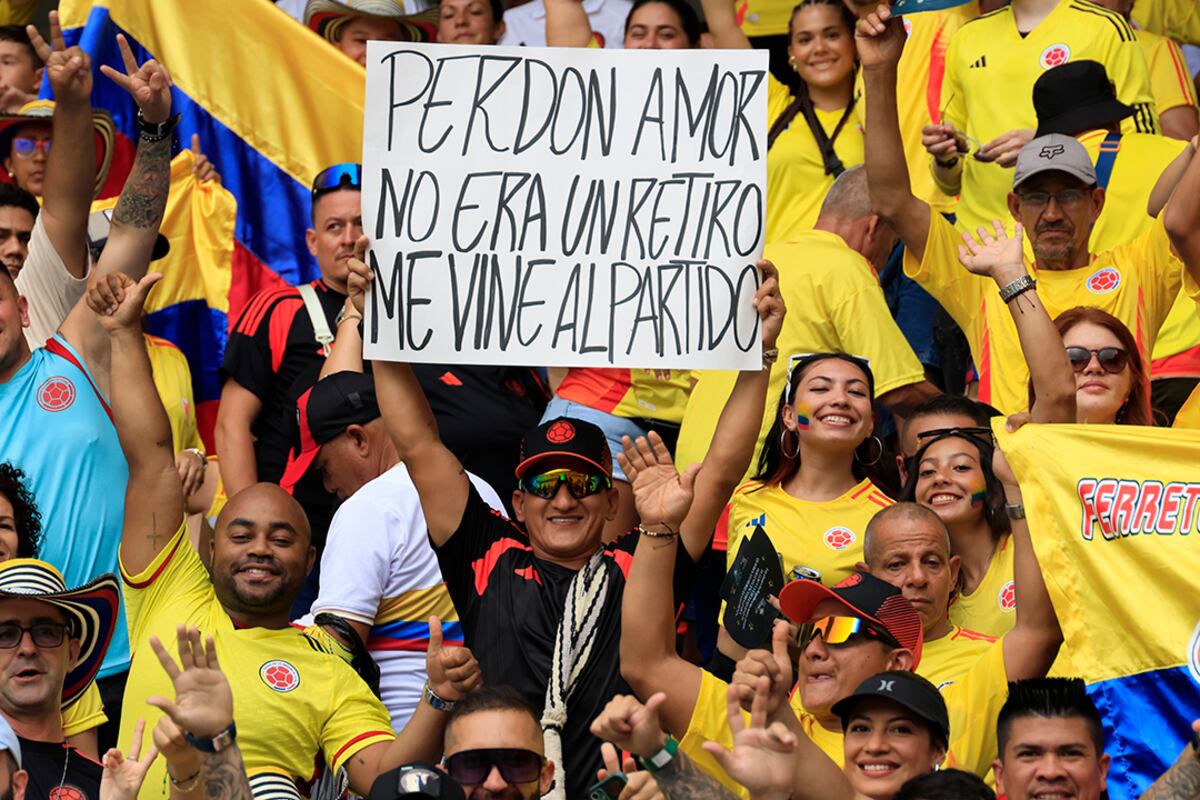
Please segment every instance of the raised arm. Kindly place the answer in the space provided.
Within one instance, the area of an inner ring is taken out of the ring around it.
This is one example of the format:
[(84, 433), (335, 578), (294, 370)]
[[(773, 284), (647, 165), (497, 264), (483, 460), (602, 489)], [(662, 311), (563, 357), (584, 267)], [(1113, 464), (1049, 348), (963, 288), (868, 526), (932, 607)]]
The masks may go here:
[[(1173, 766), (1160, 776), (1148, 790), (1141, 796), (1140, 800), (1194, 800), (1200, 796), (1200, 754), (1189, 741)], [(1200, 736), (1200, 720), (1192, 722), (1192, 737)]]
[[(464, 513), (470, 486), (465, 469), (454, 454), (444, 445), (439, 436), (435, 417), (410, 366), (406, 363), (377, 361), (373, 365), (379, 406), (386, 428), (417, 489), (425, 516), (429, 535), (435, 546), (445, 543), (458, 528)], [(349, 260), (349, 296), (358, 312), (362, 313), (369, 293), (374, 303), (374, 271), (363, 261), (369, 240), (364, 236), (356, 243), (355, 256)]]
[(1194, 138), (1191, 144), (1193, 156), (1170, 197), (1163, 214), (1163, 222), (1175, 251), (1196, 283), (1200, 283), (1200, 158), (1194, 157), (1198, 141)]
[[(122, 272), (136, 281), (145, 275), (165, 209), (170, 181), (170, 135), (154, 141), (143, 135), (139, 140), (134, 164), (113, 212), (110, 232), (96, 269), (96, 277)], [(166, 122), (171, 110), (170, 79), (164, 67), (152, 60), (137, 68), (124, 37), (118, 35), (118, 41), (132, 74), (125, 76), (104, 66), (105, 75), (119, 75), (118, 83), (130, 92), (147, 122)], [(81, 353), (102, 393), (109, 391), (109, 338), (83, 303), (79, 303), (60, 327), (61, 334)]]
[(581, 0), (545, 0), (546, 40), (548, 46), (557, 47), (587, 47), (592, 39), (593, 33), (588, 16)]
[(363, 318), (362, 313), (355, 308), (352, 300), (348, 297), (343, 311), (339, 318), (330, 354), (325, 360), (320, 373), (321, 379), (338, 372), (347, 371), (360, 373), (364, 371), (362, 351), (363, 345), (358, 326)]
[(680, 528), (683, 543), (694, 560), (698, 560), (704, 553), (721, 513), (749, 466), (756, 443), (771, 372), (771, 364), (777, 356), (776, 341), (786, 315), (786, 308), (779, 292), (777, 270), (770, 261), (762, 260), (757, 263), (763, 279), (754, 299), (754, 304), (762, 325), (762, 348), (765, 355), (762, 368), (740, 372), (731, 395), (722, 412), (701, 469), (696, 478), (695, 498)]
[[(1074, 376), (1061, 336), (1041, 302), (1035, 286), (1011, 298), (1006, 305), (1016, 326), (1022, 351), (1029, 368), (1036, 399), (1030, 411), (1032, 423), (1074, 423), (1076, 419), (1076, 392)], [(1017, 222), (1013, 237), (1008, 237), (999, 220), (993, 222), (993, 232), (980, 226), (977, 239), (968, 233), (963, 233), (963, 243), (959, 247), (959, 261), (972, 273), (993, 278), (998, 291), (1027, 276), (1022, 253), (1022, 225)]]
[(702, 0), (702, 9), (707, 26), (715, 47), (722, 49), (751, 49), (751, 44), (749, 40), (738, 24), (735, 5), (732, 0)]
[[(1014, 627), (1003, 637), (1002, 643), (1007, 681), (1045, 677), (1056, 657), (1064, 638), (1040, 568), (1026, 520), (1022, 518), (1012, 520), (1012, 541), (1014, 548), (1014, 586), (1018, 600)], [(993, 462), (993, 470), (1004, 486), (1007, 505), (1023, 504), (1020, 487), (1001, 450), (997, 446)]]
[(184, 501), (181, 481), (175, 466), (172, 438), (167, 416), (155, 387), (140, 321), (146, 296), (151, 286), (162, 277), (155, 272), (136, 283), (124, 273), (115, 273), (94, 279), (85, 300), (111, 341), (113, 385), (111, 395), (112, 417), (129, 469), (120, 553), (121, 565), (128, 574), (139, 574), (150, 564), (184, 519)]
[(32, 45), (45, 64), (45, 71), (55, 97), (55, 109), (52, 121), (53, 146), (48, 154), (43, 194), (42, 223), (50, 242), (69, 272), (76, 278), (86, 277), (89, 261), (86, 238), (87, 224), (93, 192), (96, 163), (90, 96), (93, 82), (89, 55), (78, 46), (67, 48), (58, 20), (58, 13), (53, 10), (50, 14), (50, 33), (53, 50), (31, 24), (27, 29)]
[(880, 6), (877, 11), (860, 20), (856, 28), (856, 43), (863, 72), (868, 117), (871, 122), (866, 131), (866, 165), (873, 209), (890, 221), (913, 256), (920, 261), (924, 255), (930, 222), (930, 206), (913, 195), (901, 137), (897, 105), (897, 66), (904, 47), (906, 36), (902, 21), (892, 17), (887, 6)]

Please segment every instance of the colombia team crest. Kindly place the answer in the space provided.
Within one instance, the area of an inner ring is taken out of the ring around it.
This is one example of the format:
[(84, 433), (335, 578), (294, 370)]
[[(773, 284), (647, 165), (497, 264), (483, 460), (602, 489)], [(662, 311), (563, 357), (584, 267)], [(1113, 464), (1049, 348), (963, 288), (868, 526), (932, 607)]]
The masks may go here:
[(260, 670), (260, 677), (265, 684), (277, 692), (285, 693), (294, 690), (299, 684), (300, 680), (298, 672), (295, 667), (288, 662), (281, 660), (272, 660), (263, 664)]
[(76, 398), (76, 388), (72, 381), (62, 376), (54, 376), (44, 381), (38, 389), (36, 398), (39, 406), (44, 410), (50, 412), (60, 412), (69, 408), (74, 402)]
[(1054, 67), (1061, 66), (1069, 61), (1071, 53), (1069, 46), (1064, 43), (1057, 43), (1049, 46), (1041, 53), (1040, 60), (1040, 64), (1043, 69), (1050, 69)]
[(1095, 272), (1087, 279), (1086, 284), (1088, 291), (1094, 294), (1106, 294), (1111, 292), (1118, 288), (1121, 283), (1122, 279), (1121, 273), (1116, 269), (1111, 267), (1105, 267)]
[(1015, 610), (1016, 604), (1015, 585), (1013, 581), (1008, 581), (1002, 588), (998, 594), (997, 601), (1000, 608), (1004, 611), (1011, 611)]
[(836, 526), (826, 531), (823, 535), (823, 541), (826, 546), (836, 551), (844, 550), (852, 544), (856, 539), (854, 532), (847, 528), (840, 526)]

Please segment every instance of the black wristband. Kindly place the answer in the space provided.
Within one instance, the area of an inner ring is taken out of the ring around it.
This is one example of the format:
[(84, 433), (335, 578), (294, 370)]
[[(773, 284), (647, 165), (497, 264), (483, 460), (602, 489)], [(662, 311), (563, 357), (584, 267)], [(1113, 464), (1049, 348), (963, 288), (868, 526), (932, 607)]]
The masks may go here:
[(731, 682), (736, 666), (736, 661), (721, 651), (717, 650), (710, 661), (704, 668), (708, 672), (718, 678), (726, 682)]
[(211, 738), (198, 738), (189, 733), (185, 733), (186, 739), (193, 748), (208, 753), (218, 753), (230, 747), (236, 740), (237, 729), (235, 723), (231, 722), (228, 728)]
[(160, 123), (150, 123), (146, 121), (140, 109), (138, 110), (137, 119), (141, 139), (150, 142), (162, 141), (173, 133), (181, 115), (177, 113)]

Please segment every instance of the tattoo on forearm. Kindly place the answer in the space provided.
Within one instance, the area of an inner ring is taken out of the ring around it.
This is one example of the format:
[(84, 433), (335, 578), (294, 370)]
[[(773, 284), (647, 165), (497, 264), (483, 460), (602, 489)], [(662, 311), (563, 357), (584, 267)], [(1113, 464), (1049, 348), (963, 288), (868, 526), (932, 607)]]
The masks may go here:
[(738, 800), (737, 795), (722, 785), (714, 778), (702, 771), (681, 752), (677, 752), (673, 759), (662, 769), (654, 773), (654, 778), (665, 795), (673, 800), (687, 798), (691, 800)]
[(168, 195), (170, 178), (170, 151), (171, 137), (155, 142), (139, 141), (133, 166), (113, 213), (113, 222), (143, 229), (158, 228), (162, 220)]
[(1186, 753), (1186, 758), (1181, 759), (1165, 773), (1159, 777), (1146, 793), (1141, 796), (1141, 800), (1194, 800), (1200, 796), (1200, 761), (1190, 753)]
[(218, 753), (204, 754), (202, 783), (205, 797), (214, 800), (254, 800), (239, 748), (235, 746)]

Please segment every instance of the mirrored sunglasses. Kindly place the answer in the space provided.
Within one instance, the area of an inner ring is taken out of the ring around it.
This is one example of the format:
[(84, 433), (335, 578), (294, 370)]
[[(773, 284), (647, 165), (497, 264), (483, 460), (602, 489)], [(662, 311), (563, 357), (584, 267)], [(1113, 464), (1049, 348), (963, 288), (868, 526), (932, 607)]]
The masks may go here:
[(29, 137), (15, 137), (12, 142), (12, 153), (16, 156), (23, 158), (29, 158), (33, 156), (36, 150), (40, 148), (45, 155), (49, 154), (51, 147), (52, 139), (36, 139)]
[(572, 498), (581, 499), (605, 491), (612, 486), (607, 476), (597, 473), (586, 473), (568, 469), (555, 469), (547, 472), (526, 476), (521, 479), (521, 486), (524, 491), (545, 499), (552, 499), (557, 493), (560, 485), (565, 483)]
[(862, 636), (879, 640), (896, 647), (900, 646), (893, 636), (885, 631), (872, 626), (869, 622), (859, 617), (839, 616), (831, 616), (800, 626), (798, 642), (801, 649), (806, 648), (813, 639), (820, 636), (826, 645), (835, 646), (849, 643), (854, 636)]
[(335, 164), (323, 170), (317, 175), (312, 184), (312, 194), (314, 199), (324, 193), (343, 188), (354, 189), (361, 189), (362, 183), (362, 168), (359, 163), (348, 163)]

